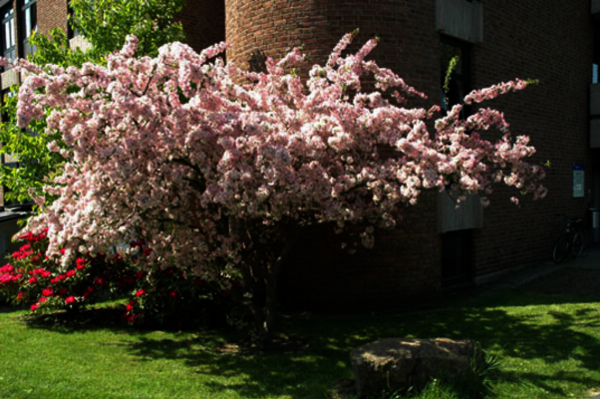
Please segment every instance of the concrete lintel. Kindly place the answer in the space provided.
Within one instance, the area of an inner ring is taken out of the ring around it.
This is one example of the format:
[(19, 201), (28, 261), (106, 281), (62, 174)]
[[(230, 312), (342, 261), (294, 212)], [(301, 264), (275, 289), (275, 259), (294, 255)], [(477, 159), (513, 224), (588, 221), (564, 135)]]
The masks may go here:
[(453, 0), (436, 0), (436, 26), (437, 30), (447, 35), (472, 43), (483, 42), (483, 6), (479, 1)]
[(481, 204), (479, 196), (475, 195), (468, 195), (466, 201), (462, 202), (458, 208), (455, 201), (449, 196), (447, 192), (438, 193), (437, 209), (438, 233), (443, 233), (460, 230), (482, 228), (483, 226), (483, 208)]

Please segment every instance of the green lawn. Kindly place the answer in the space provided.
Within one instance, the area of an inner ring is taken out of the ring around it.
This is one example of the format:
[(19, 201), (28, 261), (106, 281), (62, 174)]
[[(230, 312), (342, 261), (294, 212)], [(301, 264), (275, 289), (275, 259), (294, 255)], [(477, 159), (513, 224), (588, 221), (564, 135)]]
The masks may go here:
[(261, 353), (235, 345), (236, 335), (229, 331), (217, 331), (186, 333), (139, 330), (104, 321), (111, 312), (110, 306), (86, 313), (76, 321), (57, 318), (55, 324), (27, 322), (24, 311), (0, 312), (0, 398), (322, 398), (327, 398), (327, 392), (337, 381), (352, 377), (348, 353), (356, 346), (384, 337), (446, 337), (456, 339), (474, 338), (491, 354), (497, 356), (501, 362), (493, 387), (498, 398), (581, 398), (600, 390), (600, 303), (578, 298), (554, 297), (511, 291), (486, 296), (476, 301), (442, 310), (418, 313), (357, 318), (308, 317), (280, 318), (279, 330), (288, 341), (273, 353)]

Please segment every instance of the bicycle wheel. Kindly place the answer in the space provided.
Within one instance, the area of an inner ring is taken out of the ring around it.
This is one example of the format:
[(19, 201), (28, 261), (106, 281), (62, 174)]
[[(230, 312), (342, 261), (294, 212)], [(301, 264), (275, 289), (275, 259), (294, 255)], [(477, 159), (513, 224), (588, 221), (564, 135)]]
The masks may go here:
[(566, 256), (569, 248), (569, 242), (567, 234), (561, 234), (556, 241), (553, 250), (552, 257), (554, 262), (558, 264), (562, 262)]
[(576, 232), (573, 238), (571, 246), (573, 256), (576, 257), (580, 257), (583, 255), (585, 248), (585, 237), (583, 233), (584, 232)]

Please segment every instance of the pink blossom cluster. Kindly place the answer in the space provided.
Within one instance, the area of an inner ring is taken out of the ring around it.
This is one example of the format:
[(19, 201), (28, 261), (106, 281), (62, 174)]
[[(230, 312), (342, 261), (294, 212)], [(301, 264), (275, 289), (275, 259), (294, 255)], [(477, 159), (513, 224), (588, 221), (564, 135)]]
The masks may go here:
[(464, 98), (464, 102), (467, 104), (471, 104), (474, 102), (478, 103), (498, 97), (500, 95), (513, 91), (521, 90), (525, 88), (530, 83), (527, 81), (519, 79), (515, 79), (515, 80), (495, 85), (488, 88), (473, 91)]
[[(193, 269), (198, 276), (227, 274), (225, 266), (213, 267), (215, 259), (228, 259), (230, 265), (239, 261), (240, 246), (231, 228), (231, 220), (259, 221), (267, 229), (292, 222), (296, 224), (334, 222), (342, 229), (353, 222), (389, 228), (395, 226), (398, 208), (415, 202), (424, 188), (488, 195), (493, 183), (504, 183), (536, 197), (544, 197), (543, 170), (524, 161), (536, 151), (523, 136), (512, 139), (502, 113), (484, 107), (465, 120), (459, 118), (461, 106), (455, 106), (444, 118), (432, 120), (438, 108), (424, 109), (399, 106), (414, 96), (425, 97), (392, 72), (364, 59), (377, 43), (371, 39), (357, 54), (341, 55), (354, 36), (349, 34), (337, 45), (325, 66), (313, 66), (305, 83), (292, 68), (305, 60), (297, 48), (280, 61), (267, 60), (267, 73), (248, 73), (218, 59), (207, 62), (227, 48), (223, 42), (198, 54), (186, 45), (175, 43), (162, 47), (157, 58), (133, 58), (137, 39), (130, 37), (122, 51), (108, 57), (106, 66), (84, 64), (81, 68), (49, 66), (43, 70), (23, 62), (29, 73), (19, 92), (18, 120), (21, 127), (47, 114), (47, 133), (60, 132), (68, 149), (50, 144), (51, 151), (60, 151), (67, 160), (63, 174), (53, 179), (45, 189), (59, 199), (28, 223), (31, 230), (48, 229), (50, 255), (66, 247), (65, 263), (77, 252), (106, 253), (116, 248), (125, 256), (139, 249), (120, 244), (143, 238), (152, 250), (144, 260)], [(466, 102), (490, 99), (507, 91), (523, 89), (528, 83), (518, 80), (468, 94)], [(498, 142), (487, 141), (482, 135), (492, 128), (505, 134)], [(366, 77), (375, 83), (375, 89), (364, 90), (360, 80)], [(373, 245), (371, 229), (362, 235), (364, 245)]]

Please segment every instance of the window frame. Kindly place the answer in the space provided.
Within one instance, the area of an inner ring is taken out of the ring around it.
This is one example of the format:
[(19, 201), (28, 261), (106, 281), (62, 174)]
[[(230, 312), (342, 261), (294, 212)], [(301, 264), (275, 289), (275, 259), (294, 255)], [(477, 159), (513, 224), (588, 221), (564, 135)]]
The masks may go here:
[[(2, 18), (2, 30), (0, 33), (0, 38), (2, 42), (1, 48), (2, 56), (13, 61), (15, 61), (17, 57), (17, 35), (15, 23), (16, 23), (14, 9), (11, 2), (5, 2), (4, 4), (0, 4), (0, 15)], [(13, 45), (8, 46), (9, 42)], [(8, 31), (10, 35), (6, 35)], [(6, 26), (7, 22), (9, 26)]]
[(33, 31), (37, 31), (38, 27), (37, 12), (37, 0), (19, 0), (17, 10), (18, 28), (18, 32), (17, 36), (20, 44), (18, 49), (19, 57), (24, 58), (28, 55), (32, 54), (36, 51), (35, 47), (29, 44), (29, 39)]

